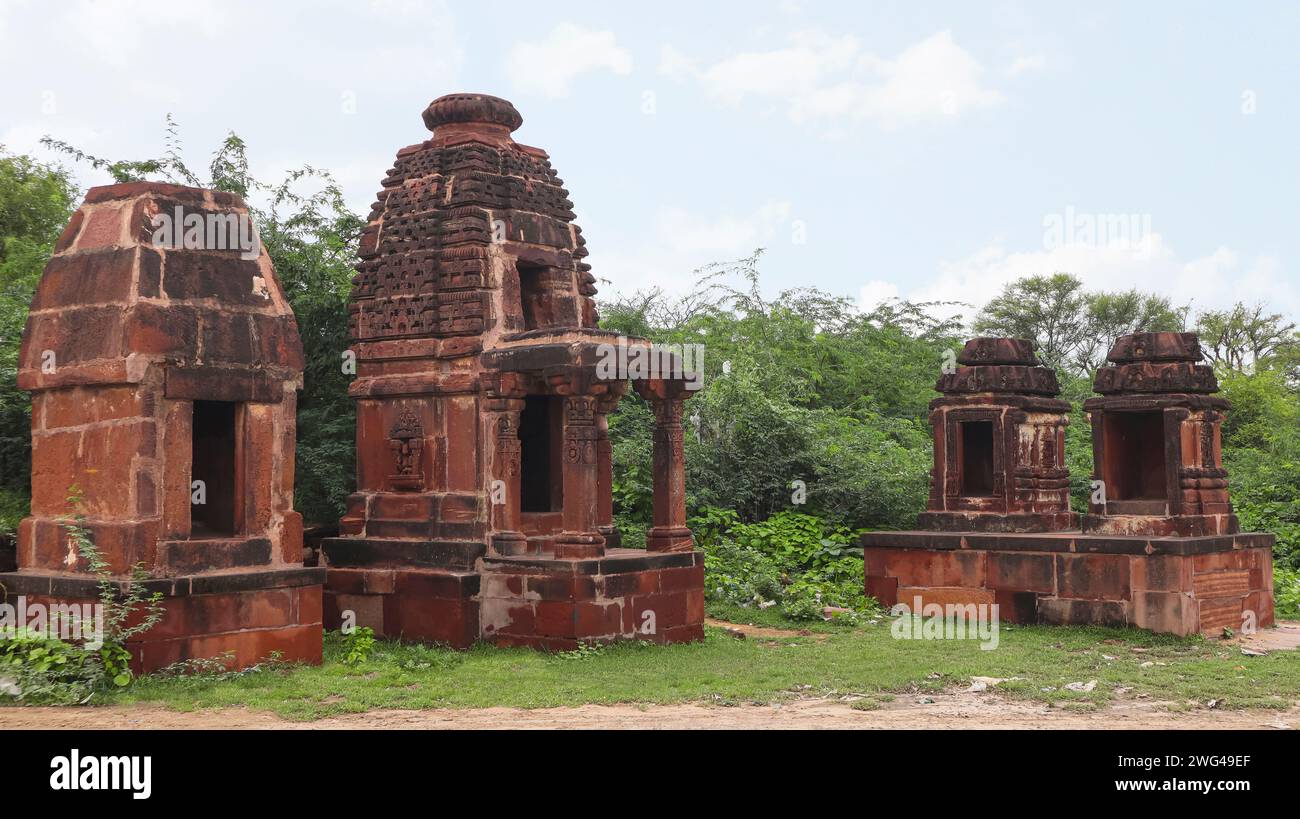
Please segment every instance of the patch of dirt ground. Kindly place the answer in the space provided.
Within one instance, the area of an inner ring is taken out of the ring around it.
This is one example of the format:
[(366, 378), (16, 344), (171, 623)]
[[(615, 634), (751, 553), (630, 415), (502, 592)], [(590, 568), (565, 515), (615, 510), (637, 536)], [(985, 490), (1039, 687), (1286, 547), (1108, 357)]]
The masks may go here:
[(862, 711), (839, 699), (804, 699), (769, 705), (726, 706), (705, 704), (649, 705), (597, 705), (536, 709), (499, 708), (428, 710), (375, 710), (367, 713), (333, 716), (310, 722), (289, 721), (270, 713), (237, 708), (179, 712), (148, 705), (100, 707), (0, 707), (0, 730), (17, 729), (490, 729), (950, 729), (959, 728), (1030, 729), (1248, 729), (1281, 730), (1300, 727), (1300, 704), (1286, 711), (1167, 711), (1162, 703), (1142, 701), (1121, 702), (1087, 713), (1010, 700), (984, 692), (928, 695), (926, 704), (914, 695), (901, 695), (893, 702), (881, 703), (877, 710)]
[(823, 634), (815, 634), (807, 629), (795, 630), (767, 627), (729, 622), (706, 617), (704, 624), (719, 628), (737, 639), (758, 638), (772, 638), (811, 637), (818, 642), (824, 642), (829, 635)]

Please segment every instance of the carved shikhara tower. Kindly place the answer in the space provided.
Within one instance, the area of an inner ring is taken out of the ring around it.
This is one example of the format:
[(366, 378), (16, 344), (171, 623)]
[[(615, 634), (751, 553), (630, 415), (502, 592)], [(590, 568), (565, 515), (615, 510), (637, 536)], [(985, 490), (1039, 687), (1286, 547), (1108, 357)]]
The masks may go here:
[(655, 516), (646, 551), (621, 549), (613, 526), (611, 457), (607, 421), (629, 382), (603, 377), (596, 365), (612, 345), (649, 345), (596, 329), (595, 286), (568, 196), (544, 152), (512, 140), (523, 119), (508, 101), (481, 94), (455, 94), (436, 99), (423, 113), (433, 138), (400, 150), (363, 232), (349, 315), (358, 375), (349, 390), (357, 402), (357, 488), (340, 523), (340, 537), (325, 541), (323, 553), (330, 570), (326, 598), (326, 621), (348, 612), (383, 634), (466, 645), (479, 638), (547, 647), (632, 636), (671, 641), (702, 637), (703, 566), (686, 525), (680, 403), (690, 395), (684, 377), (635, 381), (635, 387), (655, 410)]

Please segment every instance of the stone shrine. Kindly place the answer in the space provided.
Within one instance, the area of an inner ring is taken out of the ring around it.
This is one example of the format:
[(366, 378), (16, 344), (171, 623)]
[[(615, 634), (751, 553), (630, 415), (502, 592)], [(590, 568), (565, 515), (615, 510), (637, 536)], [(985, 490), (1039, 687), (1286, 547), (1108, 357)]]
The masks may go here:
[(422, 116), (433, 137), (399, 151), (363, 233), (350, 310), (357, 376), (349, 390), (357, 402), (357, 491), (350, 496), (338, 537), (323, 541), (322, 558), (329, 571), (324, 605), (327, 627), (354, 622), (387, 636), (467, 646), (479, 639), (551, 649), (622, 637), (674, 642), (703, 637), (703, 561), (686, 526), (681, 411), (692, 385), (675, 357), (659, 376), (632, 381), (654, 410), (654, 521), (645, 550), (622, 549), (613, 522), (611, 457), (607, 419), (630, 383), (599, 366), (620, 346), (650, 351), (649, 342), (597, 330), (594, 278), (568, 196), (544, 152), (512, 140), (523, 119), (510, 102), (484, 94), (454, 94), (433, 101)]
[(1218, 386), (1192, 333), (1144, 333), (1119, 338), (1093, 383), (1100, 396), (1084, 402), (1091, 421), (1094, 458), (1094, 487), (1088, 515), (1069, 512), (1068, 474), (1063, 455), (1068, 405), (1056, 399), (1056, 376), (1035, 361), (1029, 341), (975, 338), (957, 359), (962, 366), (940, 378), (930, 417), (935, 429), (935, 460), (928, 510), (920, 515), (918, 532), (871, 532), (863, 535), (866, 592), (885, 604), (998, 604), (1001, 619), (1015, 622), (1128, 625), (1182, 635), (1201, 633), (1211, 636), (1273, 623), (1272, 534), (1238, 532), (1227, 493), (1227, 475), (1221, 463), (1220, 426), (1229, 403), (1213, 395)]
[[(22, 342), (17, 385), (32, 393), (32, 512), (19, 526), (15, 572), (0, 574), (4, 595), (34, 603), (90, 603), (97, 598), (97, 582), (65, 530), (75, 514), (120, 584), (138, 564), (148, 573), (147, 589), (163, 593), (166, 612), (161, 623), (129, 644), (138, 670), (150, 671), (182, 660), (228, 656), (235, 667), (256, 663), (279, 651), (286, 661), (320, 662), (323, 570), (302, 566), (302, 517), (293, 510), (296, 392), (302, 384), (303, 356), (295, 319), (260, 242), (248, 246), (212, 240), (256, 236), (245, 203), (234, 194), (156, 183), (132, 183), (92, 188), (61, 236), (35, 293)], [(174, 240), (159, 241), (160, 225), (175, 218)], [(192, 222), (200, 227), (183, 242), (179, 231)], [(75, 509), (67, 500), (75, 485), (82, 499)]]
[(930, 418), (934, 433), (934, 463), (928, 507), (918, 520), (919, 529), (987, 531), (1047, 531), (1074, 528), (1078, 516), (1069, 510), (1069, 475), (1064, 459), (1069, 404), (1056, 397), (1059, 392), (1055, 371), (1039, 365), (1030, 343), (1015, 339), (981, 338), (968, 341), (956, 361), (961, 367), (942, 375), (936, 387), (943, 397), (932, 401)]

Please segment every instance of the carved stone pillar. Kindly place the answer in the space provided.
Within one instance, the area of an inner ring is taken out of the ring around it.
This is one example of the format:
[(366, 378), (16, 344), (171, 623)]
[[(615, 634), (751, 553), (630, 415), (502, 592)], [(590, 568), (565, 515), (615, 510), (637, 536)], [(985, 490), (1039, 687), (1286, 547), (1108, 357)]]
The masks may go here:
[(497, 553), (505, 555), (525, 553), (527, 544), (526, 536), (520, 531), (521, 487), (521, 445), (519, 437), (519, 422), (524, 400), (514, 398), (492, 398), (488, 402), (492, 455), (488, 498), (492, 533), (491, 544)]
[(596, 409), (598, 479), (597, 506), (597, 529), (605, 539), (607, 548), (619, 546), (620, 536), (613, 523), (612, 477), (612, 448), (609, 438), (608, 413), (615, 409), (619, 399), (618, 394), (611, 397), (607, 396), (598, 402)]
[(656, 418), (653, 436), (653, 462), (654, 476), (653, 525), (646, 536), (647, 550), (659, 552), (690, 551), (694, 549), (692, 534), (686, 523), (684, 441), (682, 422), (683, 400), (691, 395), (683, 382), (659, 380), (636, 381), (637, 391), (651, 403)]
[(584, 394), (565, 395), (564, 404), (562, 457), (563, 495), (562, 531), (555, 539), (555, 557), (560, 558), (584, 558), (599, 557), (604, 554), (604, 538), (598, 530), (597, 500), (599, 488), (599, 476), (597, 451), (596, 396)]

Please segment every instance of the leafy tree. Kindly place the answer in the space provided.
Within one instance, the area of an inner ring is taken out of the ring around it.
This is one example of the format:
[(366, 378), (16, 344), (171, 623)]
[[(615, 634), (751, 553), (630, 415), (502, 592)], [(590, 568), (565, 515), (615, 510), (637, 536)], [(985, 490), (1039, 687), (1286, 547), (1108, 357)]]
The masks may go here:
[[(957, 344), (957, 322), (933, 320), (926, 304), (886, 303), (864, 314), (852, 302), (810, 287), (787, 290), (768, 300), (761, 292), (756, 254), (736, 262), (700, 269), (695, 290), (673, 300), (654, 290), (602, 304), (603, 328), (649, 337), (659, 343), (704, 343), (704, 388), (685, 405), (688, 502), (694, 512), (719, 507), (737, 512), (742, 521), (757, 522), (784, 510), (800, 508), (852, 526), (901, 527), (909, 524), (923, 505), (931, 456), (926, 414), (944, 355)], [(647, 522), (651, 499), (649, 464), (649, 412), (633, 394), (611, 418), (616, 503), (621, 529), (638, 532)]]
[(1005, 286), (1002, 293), (986, 304), (973, 324), (977, 334), (1031, 339), (1036, 342), (1039, 357), (1050, 366), (1061, 368), (1068, 366), (1073, 355), (1081, 345), (1088, 341), (1088, 331), (1084, 321), (1088, 300), (1081, 281), (1070, 274), (1058, 273), (1049, 276), (1032, 276), (1020, 279)]
[(1224, 425), (1224, 460), (1230, 476), (1230, 490), (1235, 509), (1244, 528), (1273, 532), (1279, 538), (1274, 552), (1278, 564), (1300, 570), (1300, 394), (1279, 371), (1267, 369), (1251, 374), (1233, 372), (1225, 368), (1220, 372), (1222, 393), (1233, 403)]
[(12, 531), (26, 513), (30, 488), (30, 396), (16, 387), (18, 355), (30, 300), (54, 245), (77, 200), (78, 192), (66, 169), (39, 162), (28, 156), (6, 154), (0, 147), (0, 533)]
[(973, 324), (978, 334), (1031, 339), (1035, 341), (1041, 361), (1059, 370), (1089, 378), (1104, 359), (1117, 337), (1135, 332), (1182, 330), (1188, 308), (1174, 308), (1169, 299), (1134, 289), (1119, 293), (1087, 292), (1078, 278), (1065, 272), (1048, 276), (1029, 276), (1011, 283), (984, 307)]
[(1071, 369), (1076, 373), (1089, 375), (1106, 362), (1104, 358), (1119, 337), (1138, 332), (1171, 331), (1182, 330), (1186, 320), (1187, 308), (1174, 308), (1168, 298), (1132, 289), (1121, 293), (1090, 293), (1085, 296), (1084, 324), (1086, 331), (1075, 352)]
[(1280, 314), (1268, 313), (1262, 304), (1247, 306), (1239, 302), (1230, 310), (1202, 312), (1198, 317), (1197, 328), (1203, 350), (1210, 361), (1220, 368), (1239, 373), (1251, 372), (1258, 367), (1281, 366), (1293, 380), (1300, 375), (1300, 336), (1295, 323), (1287, 320)]

